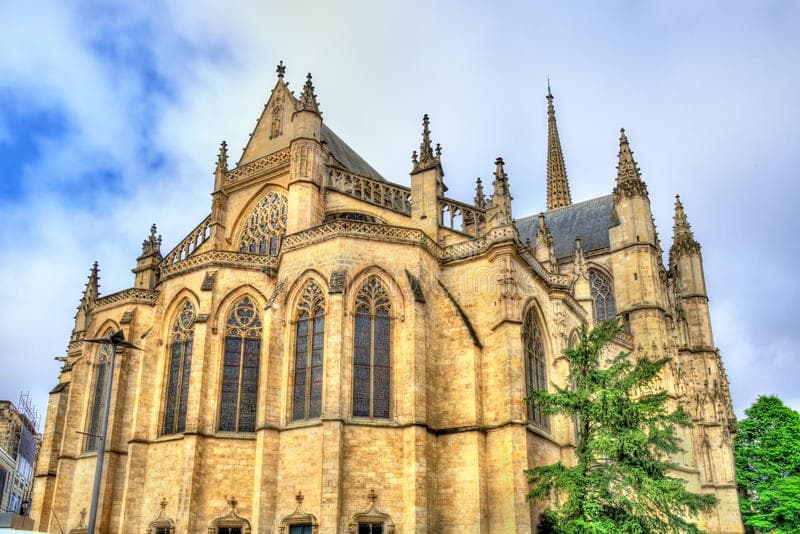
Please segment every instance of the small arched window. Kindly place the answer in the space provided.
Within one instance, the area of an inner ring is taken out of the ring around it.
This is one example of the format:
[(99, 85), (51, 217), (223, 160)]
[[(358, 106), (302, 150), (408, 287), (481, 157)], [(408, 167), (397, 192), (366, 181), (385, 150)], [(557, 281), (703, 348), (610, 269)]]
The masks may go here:
[[(105, 393), (109, 376), (109, 370), (111, 351), (111, 344), (103, 344), (99, 346), (95, 368), (95, 377), (88, 424), (86, 445), (85, 451), (96, 451), (98, 447), (102, 415), (105, 402)], [(103, 337), (108, 337), (114, 332), (109, 329)]]
[(381, 418), (385, 419), (390, 417), (390, 390), (391, 382), (390, 303), (386, 290), (377, 277), (372, 276), (360, 287), (355, 300), (354, 348), (353, 394), (353, 415), (361, 417)]
[[(527, 391), (547, 390), (545, 356), (542, 332), (534, 311), (530, 309), (526, 312), (523, 324), (522, 338), (525, 361), (526, 383)], [(528, 420), (545, 429), (549, 429), (548, 419), (534, 403), (528, 403)]]
[(321, 416), (324, 343), (325, 301), (323, 292), (317, 284), (310, 281), (303, 291), (297, 308), (296, 317), (293, 397), (292, 402), (292, 420), (298, 420), (316, 418)]
[(164, 407), (163, 434), (167, 434), (184, 432), (187, 410), (189, 383), (193, 345), (193, 337), (195, 318), (195, 311), (189, 300), (184, 300), (180, 307), (171, 331), (170, 340), (166, 399)]
[(261, 344), (262, 324), (255, 307), (248, 297), (244, 297), (232, 310), (226, 322), (225, 332), (219, 426), (219, 431), (255, 432), (255, 424)]
[(598, 322), (602, 322), (610, 320), (616, 317), (616, 309), (613, 285), (610, 279), (600, 271), (595, 269), (589, 269), (589, 275), (590, 289), (593, 305), (594, 317)]
[(287, 218), (287, 197), (274, 192), (269, 192), (255, 207), (245, 222), (240, 241), (239, 250), (246, 253), (277, 256), (282, 239), (286, 232)]

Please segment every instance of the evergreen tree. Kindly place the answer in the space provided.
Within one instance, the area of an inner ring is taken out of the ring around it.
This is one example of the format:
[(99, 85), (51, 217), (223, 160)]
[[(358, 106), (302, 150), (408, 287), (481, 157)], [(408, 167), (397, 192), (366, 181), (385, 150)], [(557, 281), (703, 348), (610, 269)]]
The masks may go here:
[(740, 422), (734, 444), (737, 472), (737, 480), (741, 496), (740, 503), (743, 520), (750, 530), (756, 529), (763, 532), (800, 533), (800, 413), (784, 405), (780, 399), (774, 396), (761, 396), (745, 413), (747, 417)]
[(604, 362), (600, 354), (622, 329), (615, 320), (598, 326), (590, 331), (584, 326), (580, 329), (578, 346), (563, 352), (569, 363), (568, 387), (554, 386), (554, 393), (535, 391), (526, 399), (550, 415), (558, 414), (575, 418), (577, 433), (574, 467), (558, 463), (526, 470), (531, 488), (528, 497), (535, 500), (553, 496), (554, 508), (546, 513), (539, 530), (561, 534), (594, 534), (701, 533), (691, 518), (699, 512), (709, 510), (717, 500), (712, 496), (695, 494), (686, 489), (684, 480), (669, 475), (670, 470), (676, 466), (669, 457), (681, 451), (677, 428), (690, 426), (690, 419), (682, 408), (671, 410), (666, 392), (645, 393), (646, 387), (654, 382), (669, 358), (651, 360), (643, 358), (633, 363), (624, 351)]

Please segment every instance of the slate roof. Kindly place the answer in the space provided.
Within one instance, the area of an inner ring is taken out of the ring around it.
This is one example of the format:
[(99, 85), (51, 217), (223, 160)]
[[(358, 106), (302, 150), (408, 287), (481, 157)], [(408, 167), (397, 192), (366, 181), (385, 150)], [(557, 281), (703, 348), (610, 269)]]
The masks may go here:
[(323, 122), (321, 130), (321, 137), (323, 142), (333, 156), (341, 166), (355, 174), (378, 180), (386, 181), (380, 174), (329, 128)]
[[(560, 259), (573, 256), (576, 237), (580, 238), (583, 251), (587, 253), (609, 247), (608, 229), (613, 210), (613, 195), (608, 195), (545, 212), (545, 223), (553, 238), (556, 258)], [(523, 242), (529, 239), (532, 247), (535, 245), (538, 222), (538, 214), (516, 219), (516, 226)]]

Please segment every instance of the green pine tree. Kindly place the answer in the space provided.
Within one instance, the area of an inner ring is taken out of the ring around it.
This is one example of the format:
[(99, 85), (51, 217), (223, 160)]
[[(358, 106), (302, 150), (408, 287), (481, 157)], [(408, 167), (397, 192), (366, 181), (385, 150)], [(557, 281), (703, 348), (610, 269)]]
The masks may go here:
[(590, 331), (584, 326), (580, 329), (578, 346), (564, 352), (570, 368), (567, 387), (554, 387), (554, 392), (535, 391), (527, 398), (549, 415), (559, 414), (575, 419), (577, 432), (575, 466), (569, 467), (561, 463), (526, 470), (530, 485), (529, 499), (554, 498), (555, 505), (544, 517), (540, 531), (562, 534), (595, 534), (702, 533), (691, 518), (699, 512), (709, 510), (717, 500), (712, 496), (696, 494), (687, 490), (682, 479), (670, 476), (670, 470), (675, 467), (669, 456), (682, 451), (676, 428), (690, 426), (690, 419), (682, 408), (668, 409), (669, 399), (665, 392), (642, 395), (643, 389), (654, 381), (670, 359), (651, 360), (644, 358), (632, 363), (628, 354), (622, 352), (608, 362), (601, 362), (601, 353), (622, 328), (615, 320), (598, 326)]
[(784, 405), (780, 399), (774, 396), (761, 396), (745, 413), (747, 417), (740, 422), (734, 444), (742, 517), (749, 530), (757, 529), (762, 532), (789, 533), (800, 533), (800, 413)]

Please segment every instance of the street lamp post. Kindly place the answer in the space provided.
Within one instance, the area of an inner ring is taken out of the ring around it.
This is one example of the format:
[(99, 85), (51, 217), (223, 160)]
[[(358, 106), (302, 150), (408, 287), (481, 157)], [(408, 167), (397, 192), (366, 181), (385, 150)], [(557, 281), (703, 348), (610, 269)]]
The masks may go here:
[(104, 459), (112, 389), (116, 351), (118, 347), (123, 347), (142, 350), (132, 344), (125, 341), (123, 332), (121, 330), (103, 338), (97, 338), (85, 339), (86, 342), (106, 345), (111, 344), (111, 350), (108, 377), (105, 389), (105, 399), (103, 411), (102, 426), (99, 441), (90, 510), (89, 523), (87, 529), (87, 534), (94, 534), (99, 502), (99, 497)]

